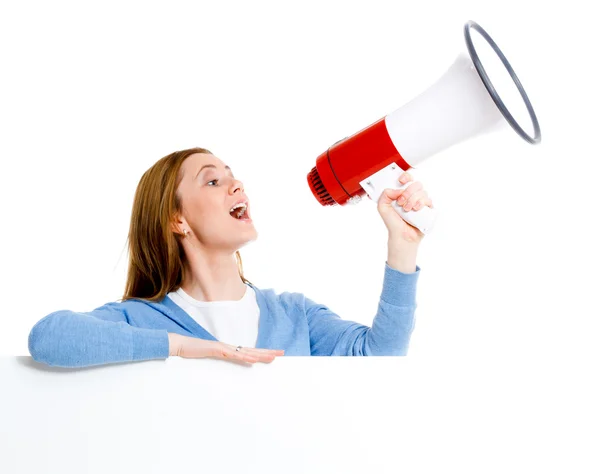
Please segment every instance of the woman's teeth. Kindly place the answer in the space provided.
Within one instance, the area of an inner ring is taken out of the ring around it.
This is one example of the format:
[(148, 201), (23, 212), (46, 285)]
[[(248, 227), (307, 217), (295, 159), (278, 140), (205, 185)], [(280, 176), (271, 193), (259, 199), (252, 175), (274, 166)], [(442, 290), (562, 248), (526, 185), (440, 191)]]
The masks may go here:
[(230, 215), (233, 217), (237, 219), (241, 219), (242, 217), (246, 212), (247, 208), (245, 204), (243, 203), (239, 203), (232, 207), (230, 211)]

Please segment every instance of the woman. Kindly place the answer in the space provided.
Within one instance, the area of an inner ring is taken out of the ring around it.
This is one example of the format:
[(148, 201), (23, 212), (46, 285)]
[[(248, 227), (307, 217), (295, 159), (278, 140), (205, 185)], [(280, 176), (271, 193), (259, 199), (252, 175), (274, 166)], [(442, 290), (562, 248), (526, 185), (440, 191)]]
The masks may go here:
[[(417, 281), (420, 269), (416, 264), (416, 253), (423, 234), (405, 222), (390, 205), (395, 198), (407, 210), (433, 204), (417, 181), (403, 191), (387, 189), (379, 199), (378, 210), (389, 232), (388, 253), (380, 302), (372, 327), (344, 320), (323, 305), (314, 302), (300, 293), (276, 293), (271, 289), (259, 289), (245, 278), (238, 249), (258, 237), (250, 215), (250, 205), (241, 183), (221, 160), (204, 148), (193, 148), (166, 155), (144, 173), (137, 187), (133, 205), (129, 234), (129, 263), (125, 292), (120, 302), (110, 302), (87, 313), (64, 310), (53, 312), (36, 323), (29, 334), (28, 347), (33, 359), (53, 366), (80, 367), (119, 362), (167, 358), (171, 356), (190, 358), (210, 357), (250, 363), (271, 361), (285, 353), (289, 355), (405, 355), (412, 332)], [(411, 182), (410, 174), (403, 173), (401, 183)]]

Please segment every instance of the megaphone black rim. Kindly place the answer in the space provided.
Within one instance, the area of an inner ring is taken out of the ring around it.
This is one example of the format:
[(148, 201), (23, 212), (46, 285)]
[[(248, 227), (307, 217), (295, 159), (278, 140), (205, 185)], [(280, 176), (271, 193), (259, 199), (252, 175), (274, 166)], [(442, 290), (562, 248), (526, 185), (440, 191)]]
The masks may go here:
[[(541, 140), (541, 133), (539, 123), (532, 105), (523, 87), (511, 65), (497, 45), (489, 35), (480, 25), (473, 21), (468, 21), (464, 27), (464, 33), (467, 46), (471, 59), (483, 83), (500, 111), (514, 130), (524, 139), (531, 144), (538, 144)], [(512, 115), (498, 94), (487, 74), (475, 50), (470, 33), (471, 27), (479, 32), (492, 48), (501, 60), (519, 91), (525, 103), (534, 128), (534, 136), (532, 137), (524, 131)]]

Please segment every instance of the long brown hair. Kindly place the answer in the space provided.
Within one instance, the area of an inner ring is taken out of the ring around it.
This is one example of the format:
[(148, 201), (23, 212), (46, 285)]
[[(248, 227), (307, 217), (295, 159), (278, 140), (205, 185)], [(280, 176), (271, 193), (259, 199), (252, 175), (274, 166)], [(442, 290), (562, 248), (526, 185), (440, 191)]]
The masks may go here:
[[(171, 224), (176, 213), (181, 212), (182, 206), (176, 190), (183, 177), (181, 166), (184, 160), (189, 156), (196, 153), (212, 154), (209, 150), (197, 147), (172, 153), (160, 159), (144, 173), (138, 184), (133, 202), (128, 241), (129, 258), (126, 285), (122, 301), (135, 298), (156, 302), (161, 301), (168, 292), (175, 291), (181, 286), (183, 275), (183, 266), (186, 257), (179, 236), (173, 232)], [(241, 255), (236, 251), (238, 270), (243, 283), (251, 283), (244, 277)]]

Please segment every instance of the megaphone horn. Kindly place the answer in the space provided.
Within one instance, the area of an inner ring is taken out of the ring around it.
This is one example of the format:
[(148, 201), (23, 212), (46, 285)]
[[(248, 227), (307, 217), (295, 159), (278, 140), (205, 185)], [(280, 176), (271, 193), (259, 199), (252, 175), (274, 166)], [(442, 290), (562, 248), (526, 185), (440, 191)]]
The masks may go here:
[[(539, 123), (528, 96), (512, 67), (500, 49), (485, 30), (474, 21), (468, 21), (464, 26), (464, 34), (468, 55), (460, 53), (453, 64), (439, 80), (425, 91), (405, 105), (351, 136), (337, 142), (317, 158), (316, 165), (307, 175), (308, 184), (315, 198), (324, 206), (359, 202), (366, 193), (376, 203), (384, 189), (405, 189), (410, 183), (401, 185), (398, 180), (401, 174), (431, 156), (453, 145), (482, 133), (487, 133), (507, 123), (525, 140), (531, 144), (541, 143), (541, 133)], [(528, 135), (511, 113), (490, 78), (473, 44), (471, 30), (477, 31), (486, 41), (502, 64), (518, 91), (533, 125), (533, 136)], [(438, 211), (425, 206), (417, 211), (406, 211), (394, 201), (392, 205), (404, 220), (426, 233), (432, 230)]]

